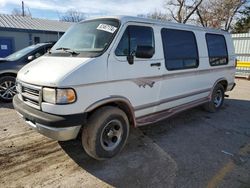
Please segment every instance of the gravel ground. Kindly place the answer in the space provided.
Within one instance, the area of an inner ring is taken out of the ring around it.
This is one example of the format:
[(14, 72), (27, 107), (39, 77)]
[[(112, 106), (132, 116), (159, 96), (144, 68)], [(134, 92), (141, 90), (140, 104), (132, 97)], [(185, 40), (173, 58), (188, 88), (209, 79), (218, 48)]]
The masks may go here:
[(122, 152), (113, 159), (106, 161), (96, 161), (88, 157), (82, 148), (79, 140), (67, 142), (57, 142), (43, 136), (29, 128), (15, 112), (11, 104), (0, 104), (0, 187), (123, 187), (188, 187), (192, 188), (205, 187), (221, 187), (232, 188), (236, 187), (243, 188), (250, 187), (250, 81), (242, 80), (236, 80), (237, 85), (234, 91), (227, 93), (231, 96), (226, 99), (222, 110), (214, 114), (203, 111), (201, 107), (189, 110), (159, 123), (132, 130), (127, 144)]

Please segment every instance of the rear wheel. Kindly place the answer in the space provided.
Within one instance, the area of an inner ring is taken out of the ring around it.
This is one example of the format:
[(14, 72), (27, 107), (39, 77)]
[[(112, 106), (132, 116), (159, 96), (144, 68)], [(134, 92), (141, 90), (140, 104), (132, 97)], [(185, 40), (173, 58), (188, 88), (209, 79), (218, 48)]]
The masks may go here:
[(11, 76), (5, 76), (0, 78), (0, 100), (3, 102), (11, 102), (13, 98), (16, 93), (16, 88), (15, 83), (16, 85), (16, 81), (15, 77)]
[(214, 89), (212, 94), (211, 99), (208, 103), (204, 105), (205, 109), (210, 112), (215, 112), (220, 109), (223, 104), (224, 100), (224, 88), (221, 84), (217, 84)]
[(108, 106), (106, 107), (102, 107), (92, 114), (87, 123), (83, 128), (82, 135), (82, 144), (87, 154), (94, 158), (98, 160), (104, 160), (113, 157), (121, 151), (125, 144), (129, 134), (129, 123), (128, 119), (126, 115), (123, 111), (118, 108)]

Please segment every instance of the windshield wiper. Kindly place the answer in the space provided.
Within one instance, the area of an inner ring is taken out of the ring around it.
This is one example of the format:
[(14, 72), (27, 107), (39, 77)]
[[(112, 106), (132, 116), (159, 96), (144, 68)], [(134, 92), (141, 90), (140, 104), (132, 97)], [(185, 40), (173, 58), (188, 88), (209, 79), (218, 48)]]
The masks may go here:
[(69, 53), (73, 55), (79, 55), (79, 53), (74, 51), (75, 50), (73, 50), (69, 48), (61, 47), (56, 49), (57, 50), (61, 50), (65, 52)]

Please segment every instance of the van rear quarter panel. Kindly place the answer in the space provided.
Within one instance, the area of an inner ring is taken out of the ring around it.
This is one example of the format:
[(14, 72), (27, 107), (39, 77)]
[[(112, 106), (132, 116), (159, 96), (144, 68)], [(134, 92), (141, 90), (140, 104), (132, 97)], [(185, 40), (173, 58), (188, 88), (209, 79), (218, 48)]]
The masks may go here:
[[(235, 67), (236, 65), (236, 59), (235, 50), (232, 38), (230, 34), (228, 32), (225, 36), (226, 41), (228, 50), (229, 57), (229, 61), (228, 66)], [(236, 68), (232, 68), (231, 70), (226, 73), (225, 72), (227, 80), (229, 84), (233, 84), (234, 83), (235, 75)], [(230, 90), (232, 86), (231, 87), (227, 89)]]

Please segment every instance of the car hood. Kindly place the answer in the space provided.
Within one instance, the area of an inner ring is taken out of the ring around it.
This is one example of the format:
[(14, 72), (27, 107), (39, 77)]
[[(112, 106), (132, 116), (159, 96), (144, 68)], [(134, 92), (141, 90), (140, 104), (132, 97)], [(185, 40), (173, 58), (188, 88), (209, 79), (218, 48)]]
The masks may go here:
[(61, 81), (75, 70), (87, 63), (92, 58), (88, 58), (66, 57), (54, 57), (42, 56), (23, 67), (18, 73), (17, 79), (23, 82), (24, 82), (37, 85), (55, 87), (60, 85), (60, 81)]

